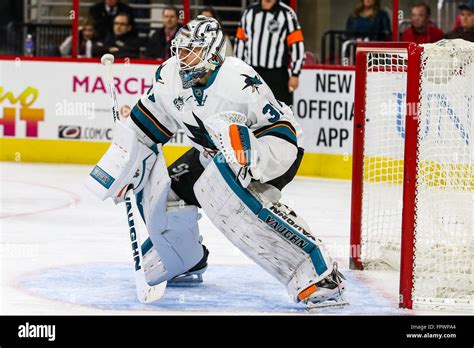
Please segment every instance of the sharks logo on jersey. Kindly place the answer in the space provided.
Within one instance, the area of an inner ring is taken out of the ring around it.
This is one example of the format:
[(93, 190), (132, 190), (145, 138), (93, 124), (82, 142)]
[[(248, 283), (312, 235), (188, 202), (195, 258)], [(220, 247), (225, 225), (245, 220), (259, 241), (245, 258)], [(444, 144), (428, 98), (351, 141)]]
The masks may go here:
[(217, 149), (206, 129), (202, 120), (197, 117), (193, 111), (193, 116), (198, 126), (191, 125), (184, 122), (184, 124), (192, 134), (192, 138), (190, 135), (189, 137), (192, 141), (202, 146), (207, 149), (217, 150)]
[(163, 82), (161, 75), (161, 71), (166, 65), (167, 64), (163, 64), (159, 66), (155, 74), (155, 78), (157, 83), (164, 84), (164, 80)]
[(252, 89), (252, 93), (254, 93), (256, 90), (258, 94), (259, 92), (259, 85), (262, 85), (262, 81), (259, 79), (257, 75), (256, 75), (253, 77), (250, 76), (245, 74), (240, 74), (240, 75), (245, 77), (244, 84), (245, 82), (245, 86), (241, 89), (243, 90), (249, 87), (253, 88)]
[[(246, 124), (260, 142), (260, 139), (278, 138), (282, 141), (272, 141), (272, 152), (278, 154), (281, 148), (288, 146), (300, 146), (303, 141), (298, 138), (297, 134), (302, 132), (293, 115), (290, 108), (278, 102), (260, 75), (242, 61), (232, 57), (227, 57), (225, 63), (211, 74), (205, 85), (199, 84), (184, 91), (178, 79), (178, 72), (179, 68), (175, 61), (167, 61), (161, 67), (156, 66), (152, 76), (153, 86), (141, 99), (140, 103), (131, 114), (133, 122), (137, 124), (143, 133), (154, 142), (164, 144), (172, 138), (173, 134), (177, 134), (177, 129), (181, 128), (186, 137), (203, 155), (212, 157), (218, 150), (218, 144), (213, 142), (210, 135), (212, 131), (206, 126), (206, 119), (219, 112), (232, 111), (242, 113), (251, 120)], [(171, 140), (175, 143), (183, 140)]]
[(151, 102), (155, 103), (156, 102), (153, 90), (153, 83), (148, 90), (147, 92), (148, 98)]
[[(155, 75), (155, 79), (157, 83), (164, 84), (164, 82), (162, 79), (161, 75), (161, 71), (164, 67), (167, 64), (163, 64), (158, 67), (156, 72)], [(153, 82), (152, 84), (148, 90), (147, 92), (148, 98), (151, 102), (156, 103), (153, 88)]]

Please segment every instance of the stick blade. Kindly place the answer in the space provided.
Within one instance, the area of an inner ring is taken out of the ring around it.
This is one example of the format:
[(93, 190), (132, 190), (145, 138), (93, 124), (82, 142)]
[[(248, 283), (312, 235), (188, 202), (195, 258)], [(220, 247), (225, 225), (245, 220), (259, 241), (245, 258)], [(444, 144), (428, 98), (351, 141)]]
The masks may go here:
[(155, 302), (159, 300), (163, 297), (167, 285), (166, 281), (160, 283), (152, 286), (147, 283), (144, 277), (137, 273), (136, 285), (137, 293), (138, 300), (142, 303), (151, 303)]

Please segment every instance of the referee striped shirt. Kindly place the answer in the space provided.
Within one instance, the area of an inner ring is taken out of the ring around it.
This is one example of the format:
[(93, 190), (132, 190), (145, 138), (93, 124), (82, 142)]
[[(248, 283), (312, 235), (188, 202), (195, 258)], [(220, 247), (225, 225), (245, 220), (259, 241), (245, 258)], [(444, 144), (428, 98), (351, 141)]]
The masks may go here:
[(254, 67), (273, 69), (287, 67), (289, 62), (291, 52), (291, 75), (298, 76), (304, 63), (304, 41), (300, 25), (295, 12), (287, 5), (279, 1), (269, 10), (263, 10), (259, 2), (249, 7), (243, 12), (239, 26), (237, 30), (234, 48), (234, 55)]

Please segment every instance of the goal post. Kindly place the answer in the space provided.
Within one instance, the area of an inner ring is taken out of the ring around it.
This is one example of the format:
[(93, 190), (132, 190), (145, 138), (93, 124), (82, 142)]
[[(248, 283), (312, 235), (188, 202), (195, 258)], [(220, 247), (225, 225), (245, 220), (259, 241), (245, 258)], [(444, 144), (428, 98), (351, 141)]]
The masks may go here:
[(357, 270), (388, 268), (398, 269), (400, 273), (400, 307), (412, 309), (414, 305), (427, 305), (431, 307), (474, 308), (474, 145), (474, 44), (461, 40), (444, 40), (436, 44), (418, 45), (411, 43), (363, 43), (358, 46), (356, 56), (356, 80), (354, 114), (353, 168), (351, 207), (350, 267)]
[(414, 261), (415, 219), (416, 207), (415, 205), (416, 195), (418, 152), (418, 137), (419, 129), (418, 116), (420, 108), (421, 96), (420, 94), (422, 77), (421, 68), (422, 70), (421, 56), (424, 50), (419, 46), (413, 44), (408, 46), (407, 71), (407, 81), (406, 104), (405, 127), (404, 164), (403, 175), (403, 202), (402, 215), (400, 273), (400, 297), (399, 302), (401, 307), (412, 308), (413, 271)]
[[(352, 186), (351, 205), (350, 268), (353, 269), (363, 270), (364, 268), (361, 256), (362, 250), (362, 222), (364, 171), (369, 166), (364, 166), (364, 158), (369, 156), (364, 156), (366, 119), (368, 120), (366, 113), (372, 111), (367, 109), (367, 99), (374, 97), (367, 92), (367, 81), (368, 73), (376, 73), (376, 71), (368, 71), (368, 64), (372, 69), (374, 68), (369, 60), (370, 54), (375, 55), (383, 55), (387, 57), (402, 55), (405, 61), (408, 56), (408, 51), (409, 47), (413, 47), (414, 44), (398, 42), (381, 42), (379, 43), (360, 43), (357, 48), (356, 55), (355, 96), (354, 106), (353, 143)], [(389, 68), (401, 70), (400, 72), (394, 71), (400, 75), (406, 73), (406, 61), (404, 65), (396, 67), (390, 65)], [(384, 98), (379, 98), (378, 104), (388, 101)], [(408, 87), (403, 84), (398, 88), (400, 89)], [(417, 89), (411, 88), (410, 91), (413, 92)], [(393, 114), (391, 118), (395, 118)]]

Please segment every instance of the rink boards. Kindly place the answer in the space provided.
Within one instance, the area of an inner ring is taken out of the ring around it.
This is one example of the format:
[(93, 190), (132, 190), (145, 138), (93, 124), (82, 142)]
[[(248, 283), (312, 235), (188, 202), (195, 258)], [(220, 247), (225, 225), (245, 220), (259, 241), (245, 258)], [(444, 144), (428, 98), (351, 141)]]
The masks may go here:
[[(107, 149), (113, 136), (113, 124), (103, 66), (95, 59), (82, 60), (45, 58), (28, 58), (2, 57), (0, 63), (0, 161), (95, 164)], [(348, 179), (351, 175), (352, 126), (354, 91), (354, 71), (352, 67), (314, 66), (303, 71), (300, 77), (300, 86), (295, 95), (294, 112), (305, 133), (303, 142), (306, 152), (298, 175)], [(113, 64), (120, 116), (126, 118), (138, 99), (149, 87), (158, 64), (150, 61), (123, 61)], [(181, 131), (165, 147), (165, 154), (168, 164), (172, 163), (189, 148), (189, 143)]]

